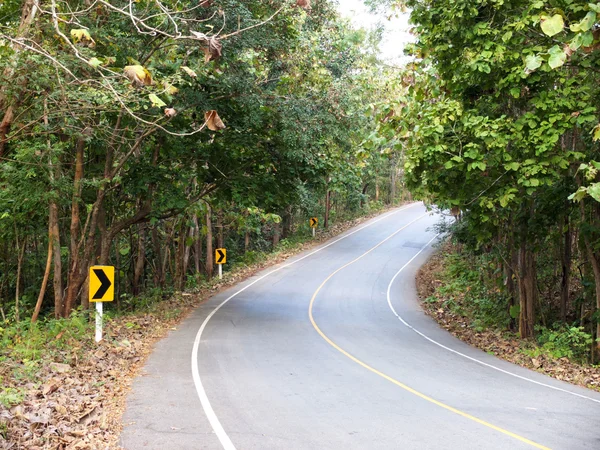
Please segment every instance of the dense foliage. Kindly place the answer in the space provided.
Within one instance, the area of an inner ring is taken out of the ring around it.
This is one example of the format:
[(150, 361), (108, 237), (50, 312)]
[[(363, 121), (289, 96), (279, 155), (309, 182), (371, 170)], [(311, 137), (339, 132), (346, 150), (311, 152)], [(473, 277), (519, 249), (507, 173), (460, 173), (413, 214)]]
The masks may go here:
[(378, 102), (388, 97), (393, 89), (376, 61), (374, 39), (362, 31), (354, 31), (338, 16), (331, 2), (206, 0), (185, 6), (181, 2), (129, 1), (13, 0), (0, 4), (0, 312), (6, 321), (47, 313), (65, 317), (80, 304), (87, 309), (86, 281), (90, 264), (115, 264), (118, 273), (117, 300), (140, 294), (149, 289), (182, 289), (212, 276), (214, 247), (227, 246), (230, 262), (252, 259), (253, 252), (268, 250), (295, 232), (308, 233), (308, 217), (319, 216), (325, 228), (335, 216), (348, 216), (369, 208), (369, 201), (392, 203), (400, 196), (400, 156), (373, 134)]
[(450, 210), (458, 219), (453, 235), (469, 250), (488, 255), (495, 262), (486, 268), (497, 280), (498, 289), (506, 293), (505, 309), (514, 319), (522, 337), (532, 336), (538, 324), (566, 323), (583, 327), (595, 337), (599, 337), (600, 277), (600, 207), (598, 191), (598, 131), (600, 86), (598, 76), (600, 4), (567, 0), (545, 1), (493, 0), (450, 1), (412, 0), (392, 4), (410, 7), (417, 40), (410, 50), (415, 59), (406, 75), (410, 88), (390, 106), (391, 114), (386, 126), (400, 136), (407, 156), (406, 173), (410, 186), (439, 207)]

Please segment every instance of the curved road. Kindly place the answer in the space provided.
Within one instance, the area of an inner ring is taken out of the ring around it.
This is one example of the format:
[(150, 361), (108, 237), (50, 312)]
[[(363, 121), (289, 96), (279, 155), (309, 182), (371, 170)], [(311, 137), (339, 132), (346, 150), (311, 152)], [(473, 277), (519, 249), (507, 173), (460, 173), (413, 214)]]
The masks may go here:
[(145, 374), (134, 382), (125, 414), (121, 444), (127, 449), (452, 449), (600, 449), (600, 395), (509, 364), (458, 341), (423, 314), (418, 305), (414, 283), (415, 271), (428, 257), (436, 234), (431, 228), (440, 218), (429, 213), (417, 202), (378, 217), (312, 251), (297, 256), (211, 299), (159, 344), (145, 366)]

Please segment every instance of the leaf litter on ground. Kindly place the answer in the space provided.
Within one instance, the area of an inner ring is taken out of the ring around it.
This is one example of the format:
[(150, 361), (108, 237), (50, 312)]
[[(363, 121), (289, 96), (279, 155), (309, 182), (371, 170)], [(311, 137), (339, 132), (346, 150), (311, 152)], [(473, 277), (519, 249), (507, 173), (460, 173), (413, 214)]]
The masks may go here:
[[(193, 292), (177, 293), (167, 300), (158, 303), (152, 310), (110, 318), (105, 322), (104, 339), (95, 344), (92, 331), (86, 339), (74, 339), (68, 331), (59, 333), (54, 340), (65, 339), (64, 350), (42, 355), (36, 364), (29, 364), (27, 360), (5, 354), (0, 366), (1, 395), (5, 402), (0, 403), (0, 449), (52, 450), (119, 449), (118, 441), (122, 427), (121, 418), (125, 408), (127, 396), (134, 378), (139, 375), (145, 361), (157, 341), (163, 338), (197, 307), (221, 290), (226, 289), (252, 276), (263, 269), (280, 263), (293, 255), (310, 249), (385, 211), (379, 210), (371, 214), (333, 225), (329, 230), (319, 230), (315, 239), (272, 254), (264, 261), (226, 273), (222, 280), (214, 279), (209, 286)], [(21, 373), (27, 368), (27, 376), (14, 376)]]
[[(416, 277), (417, 290), (423, 310), (436, 321), (442, 327), (459, 339), (486, 352), (510, 362), (567, 382), (594, 390), (600, 391), (600, 367), (587, 364), (580, 364), (572, 361), (565, 357), (556, 359), (544, 354), (533, 357), (529, 356), (525, 350), (533, 348), (536, 344), (531, 340), (520, 340), (516, 334), (507, 330), (489, 329), (480, 332), (471, 326), (471, 319), (464, 315), (456, 313), (456, 308), (450, 309), (445, 305), (446, 299), (440, 290), (444, 285), (445, 254), (452, 251), (449, 243), (445, 243), (419, 270)], [(461, 303), (461, 298), (454, 298), (454, 302)]]

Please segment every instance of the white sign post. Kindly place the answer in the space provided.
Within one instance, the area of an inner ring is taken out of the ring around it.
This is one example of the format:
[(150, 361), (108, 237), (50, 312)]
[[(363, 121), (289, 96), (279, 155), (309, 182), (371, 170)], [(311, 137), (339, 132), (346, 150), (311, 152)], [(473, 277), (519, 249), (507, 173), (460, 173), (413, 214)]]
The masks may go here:
[(102, 339), (103, 331), (103, 302), (96, 302), (96, 308), (95, 327), (96, 325), (95, 332), (95, 342), (99, 343)]

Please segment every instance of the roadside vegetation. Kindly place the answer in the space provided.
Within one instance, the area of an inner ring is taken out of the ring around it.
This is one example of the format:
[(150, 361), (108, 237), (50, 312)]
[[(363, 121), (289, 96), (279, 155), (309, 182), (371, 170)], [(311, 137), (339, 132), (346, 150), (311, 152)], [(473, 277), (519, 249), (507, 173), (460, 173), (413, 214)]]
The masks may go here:
[[(405, 88), (399, 73), (378, 61), (378, 34), (351, 28), (330, 1), (200, 1), (183, 8), (181, 2), (127, 1), (10, 0), (0, 3), (0, 448), (101, 448), (114, 445), (119, 428), (118, 408), (128, 384), (154, 340), (165, 333), (198, 302), (259, 269), (338, 232), (363, 217), (411, 198), (404, 185), (402, 148), (375, 132), (385, 103)], [(98, 344), (93, 343), (93, 313), (88, 302), (88, 273), (91, 265), (115, 265), (115, 302), (105, 303), (105, 340)], [(215, 277), (215, 248), (228, 249), (223, 281)], [(310, 217), (319, 218), (317, 241), (311, 239)]]
[(489, 1), (411, 0), (386, 2), (397, 7), (409, 7), (418, 39), (410, 51), (416, 59), (405, 76), (408, 90), (391, 103), (387, 121), (382, 124), (401, 138), (405, 151), (405, 177), (414, 194), (451, 213), (457, 221), (450, 231), (461, 252), (447, 260), (454, 281), (445, 287), (452, 299), (455, 285), (468, 294), (456, 307), (466, 312), (476, 330), (488, 327), (516, 331), (522, 340), (539, 340), (541, 353), (594, 363), (600, 358), (600, 243), (599, 106), (600, 86), (597, 69), (600, 56), (600, 5), (594, 2), (559, 1)]
[[(511, 0), (367, 0), (391, 15), (410, 8), (415, 37), (406, 67), (393, 67), (378, 60), (379, 33), (352, 29), (329, 0), (201, 0), (184, 9), (177, 1), (4, 0), (0, 5), (0, 374), (0, 439), (11, 445), (17, 422), (19, 446), (75, 446), (103, 438), (105, 404), (90, 389), (86, 376), (119, 376), (118, 367), (135, 367), (144, 353), (135, 344), (151, 323), (165, 330), (195, 301), (186, 294), (216, 289), (214, 249), (227, 247), (226, 279), (231, 279), (310, 238), (309, 217), (317, 217), (323, 229), (415, 197), (453, 213), (452, 249), (444, 259), (439, 285), (426, 296), (447, 325), (506, 337), (517, 354), (541, 368), (565, 360), (590, 368), (600, 360), (600, 82), (597, 69), (600, 55), (600, 3), (565, 0), (537, 1)], [(87, 274), (94, 264), (116, 266), (115, 302), (107, 306), (107, 340), (96, 349), (92, 344)], [(66, 405), (56, 398), (66, 391), (92, 396)], [(69, 437), (62, 426), (93, 423), (100, 437), (75, 427)], [(108, 378), (93, 387), (108, 390)], [(41, 410), (33, 399), (49, 401)]]
[[(600, 391), (600, 365), (593, 359), (595, 343), (592, 337), (593, 329), (585, 319), (574, 320), (568, 323), (561, 322), (556, 315), (557, 298), (541, 296), (541, 323), (536, 326), (534, 338), (521, 339), (517, 330), (518, 310), (510, 308), (502, 277), (497, 265), (483, 252), (467, 251), (456, 240), (450, 239), (441, 244), (437, 252), (420, 270), (417, 276), (417, 286), (424, 310), (443, 327), (460, 339), (493, 355), (562, 380)], [(574, 297), (582, 292), (583, 287), (579, 286), (571, 293)]]

